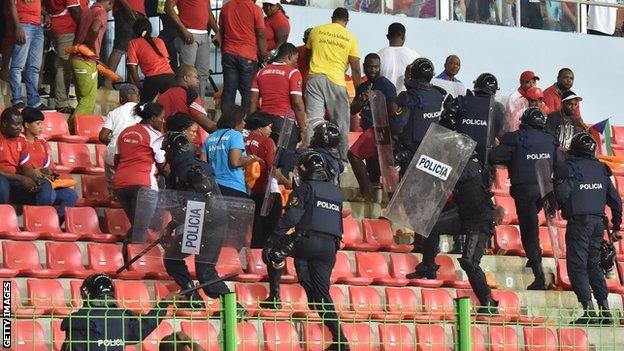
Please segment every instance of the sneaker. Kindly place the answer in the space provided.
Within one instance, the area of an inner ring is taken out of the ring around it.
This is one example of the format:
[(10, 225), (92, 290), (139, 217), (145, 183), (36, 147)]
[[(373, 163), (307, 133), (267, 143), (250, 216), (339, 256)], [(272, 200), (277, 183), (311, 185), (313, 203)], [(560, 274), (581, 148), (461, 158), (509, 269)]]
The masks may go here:
[(23, 102), (20, 102), (13, 104), (12, 108), (13, 107), (19, 109), (23, 109), (25, 107), (25, 103)]
[(405, 276), (408, 279), (436, 279), (437, 277), (437, 273), (435, 272), (428, 271), (426, 272), (417, 271), (410, 273)]
[(269, 296), (267, 299), (259, 302), (259, 307), (265, 309), (275, 309), (277, 310), (282, 308), (281, 301), (279, 297), (273, 297)]
[(46, 105), (42, 103), (37, 107), (35, 108), (41, 111), (55, 111), (55, 109), (53, 108), (51, 108)]

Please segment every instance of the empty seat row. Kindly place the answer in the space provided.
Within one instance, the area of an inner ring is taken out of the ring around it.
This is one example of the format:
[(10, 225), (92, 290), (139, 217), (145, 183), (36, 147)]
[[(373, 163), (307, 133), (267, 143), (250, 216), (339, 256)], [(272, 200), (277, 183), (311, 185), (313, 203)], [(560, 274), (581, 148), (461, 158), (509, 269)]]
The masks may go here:
[(347, 217), (343, 219), (343, 231), (342, 246), (348, 250), (365, 251), (372, 251), (411, 252), (414, 246), (410, 245), (404, 245), (396, 244), (394, 240), (394, 233), (390, 221), (381, 219), (362, 219), (360, 228), (359, 221), (351, 217)]
[(62, 113), (54, 111), (43, 111), (45, 118), (42, 124), (42, 136), (51, 141), (59, 141), (73, 143), (95, 143), (99, 142), (98, 136), (104, 122), (101, 116), (76, 115), (74, 122), (76, 135), (71, 135), (67, 121), (68, 117)]

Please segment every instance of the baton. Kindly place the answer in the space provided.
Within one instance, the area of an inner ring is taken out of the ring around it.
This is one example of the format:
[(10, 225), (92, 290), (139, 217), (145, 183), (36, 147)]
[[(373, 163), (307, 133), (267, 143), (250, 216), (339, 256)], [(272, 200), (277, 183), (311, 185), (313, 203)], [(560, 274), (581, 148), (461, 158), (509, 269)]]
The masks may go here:
[(209, 281), (196, 286), (195, 287), (186, 289), (181, 291), (176, 294), (178, 295), (184, 295), (193, 291), (195, 291), (201, 288), (212, 285), (231, 278), (238, 276), (238, 273), (230, 273), (226, 275)]
[(209, 74), (208, 79), (211, 86), (215, 92), (215, 93), (220, 91), (219, 90), (215, 82), (212, 77), (213, 73), (213, 71), (211, 70), (209, 70)]
[(115, 274), (119, 274), (125, 270), (127, 270), (132, 264), (138, 260), (158, 244), (162, 243), (165, 237), (169, 236), (173, 231), (179, 224), (176, 220), (171, 220), (168, 224), (164, 230), (162, 235), (160, 237), (145, 248), (139, 253), (128, 261), (122, 266), (117, 270)]

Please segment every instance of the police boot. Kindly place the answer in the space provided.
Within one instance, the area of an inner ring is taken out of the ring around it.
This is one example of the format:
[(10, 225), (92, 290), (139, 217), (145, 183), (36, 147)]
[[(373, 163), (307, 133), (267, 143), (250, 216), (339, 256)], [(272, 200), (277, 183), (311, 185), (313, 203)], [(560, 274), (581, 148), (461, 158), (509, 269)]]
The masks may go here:
[(437, 279), (437, 271), (439, 267), (437, 264), (429, 265), (421, 263), (416, 267), (415, 271), (406, 275), (406, 279)]
[(541, 263), (536, 263), (538, 264), (533, 264), (532, 269), (535, 279), (527, 288), (527, 290), (546, 290), (545, 279), (544, 273), (543, 270)]
[(499, 302), (492, 299), (491, 295), (487, 295), (485, 298), (485, 303), (482, 303), (482, 305), (477, 311), (477, 315), (484, 315), (489, 316), (498, 314), (498, 309), (497, 309)]
[[(180, 306), (181, 309), (200, 310), (205, 310), (206, 308), (205, 304), (203, 300), (196, 290), (186, 294), (187, 300), (181, 303)], [(194, 288), (195, 286), (193, 282), (190, 282), (183, 288), (186, 289)]]
[(608, 300), (604, 300), (598, 301), (599, 311), (599, 323), (602, 325), (611, 325), (614, 323), (612, 315), (609, 309)]
[(282, 308), (280, 296), (279, 294), (272, 294), (274, 293), (270, 294), (268, 298), (264, 300), (259, 302), (259, 304), (260, 308), (267, 309), (280, 309)]
[(451, 254), (462, 254), (463, 250), (462, 246), (463, 246), (465, 236), (463, 235), (453, 236), (453, 245), (451, 249), (448, 253)]
[(599, 324), (600, 320), (596, 314), (594, 310), (593, 302), (591, 301), (582, 304), (584, 312), (583, 315), (570, 324), (577, 325), (590, 325)]
[(327, 348), (323, 351), (350, 351), (350, 347), (347, 341), (338, 343), (337, 342), (333, 343)]

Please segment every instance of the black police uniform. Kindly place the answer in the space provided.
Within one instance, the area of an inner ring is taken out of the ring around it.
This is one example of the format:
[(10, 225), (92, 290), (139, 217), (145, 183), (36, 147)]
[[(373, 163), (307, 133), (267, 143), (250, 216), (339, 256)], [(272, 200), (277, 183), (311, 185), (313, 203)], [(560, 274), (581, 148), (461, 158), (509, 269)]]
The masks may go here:
[(345, 169), (344, 164), (339, 159), (336, 150), (323, 147), (317, 147), (313, 148), (301, 148), (293, 150), (285, 149), (282, 155), (279, 159), (277, 166), (285, 174), (292, 172), (300, 156), (312, 150), (318, 152), (321, 156), (325, 164), (325, 168), (329, 175), (330, 179), (333, 184), (338, 184), (340, 175)]
[(579, 301), (584, 305), (591, 303), (591, 291), (599, 303), (607, 299), (608, 291), (603, 270), (600, 266), (601, 249), (604, 231), (604, 216), (605, 204), (609, 206), (612, 212), (613, 230), (619, 230), (622, 218), (622, 205), (620, 197), (610, 180), (611, 172), (607, 166), (591, 156), (570, 156), (566, 161), (564, 166), (555, 173), (556, 184), (555, 192), (563, 217), (567, 220), (566, 237), (567, 267), (568, 273), (572, 287)]
[[(485, 162), (486, 147), (494, 145), (494, 138), (501, 138), (505, 130), (505, 123), (504, 108), (502, 104), (495, 101), (490, 107), (490, 103), (493, 98), (489, 95), (485, 94), (474, 94), (469, 90), (467, 96), (458, 96), (459, 110), (459, 117), (456, 128), (456, 131), (467, 135), (477, 142), (475, 150), (481, 162)], [(488, 140), (488, 127), (490, 112), (492, 115), (492, 124), (490, 127), (490, 140)]]
[(139, 343), (157, 327), (161, 320), (166, 317), (168, 303), (162, 302), (147, 314), (139, 318), (133, 312), (119, 308), (114, 302), (110, 301), (106, 305), (89, 307), (85, 306), (64, 319), (61, 324), (61, 330), (65, 332), (66, 338), (61, 349), (63, 351), (124, 351), (125, 346)]
[(285, 213), (280, 220), (274, 233), (277, 238), (283, 237), (291, 227), (295, 227), (295, 235), (301, 235), (295, 244), (294, 250), (295, 266), (300, 284), (305, 290), (310, 304), (324, 303), (321, 308), (323, 312), (319, 312), (322, 316), (325, 324), (333, 334), (334, 342), (340, 341), (344, 346), (347, 340), (340, 329), (337, 317), (329, 291), (331, 273), (335, 265), (336, 255), (342, 235), (342, 195), (340, 189), (330, 182), (304, 180), (301, 185), (294, 188), (289, 198)]
[(557, 154), (558, 143), (553, 136), (543, 131), (521, 123), (519, 130), (505, 134), (501, 139), (501, 143), (491, 152), (490, 161), (495, 164), (503, 164), (507, 165), (511, 182), (511, 194), (514, 199), (521, 233), (521, 240), (528, 259), (536, 279), (543, 283), (544, 279), (541, 263), (542, 259), (538, 233), (538, 213), (541, 208), (541, 197), (535, 167), (536, 159), (547, 159), (552, 167), (556, 168), (557, 164), (561, 161)]

